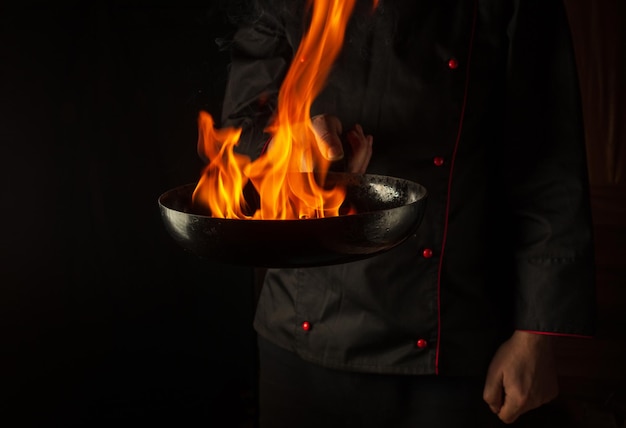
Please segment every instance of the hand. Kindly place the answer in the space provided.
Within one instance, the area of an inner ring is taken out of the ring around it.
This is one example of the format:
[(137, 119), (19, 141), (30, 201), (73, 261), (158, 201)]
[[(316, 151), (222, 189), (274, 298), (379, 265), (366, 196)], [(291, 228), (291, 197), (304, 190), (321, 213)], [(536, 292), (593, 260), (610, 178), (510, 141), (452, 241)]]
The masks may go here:
[[(342, 125), (340, 121), (337, 117), (330, 115), (317, 115), (312, 118), (312, 125), (316, 135), (316, 141), (322, 156), (331, 161), (336, 161), (344, 158), (344, 152), (341, 141)], [(373, 137), (370, 135), (365, 135), (361, 126), (357, 124), (354, 128), (347, 133), (346, 138), (351, 147), (352, 154), (347, 161), (347, 172), (360, 174), (365, 173), (372, 154)]]
[(521, 331), (515, 331), (511, 338), (502, 344), (494, 356), (489, 367), (484, 388), (483, 398), (493, 412), (505, 423), (513, 423), (521, 414), (538, 407), (556, 398), (558, 394), (558, 385), (555, 362), (553, 354), (551, 340), (549, 336)]

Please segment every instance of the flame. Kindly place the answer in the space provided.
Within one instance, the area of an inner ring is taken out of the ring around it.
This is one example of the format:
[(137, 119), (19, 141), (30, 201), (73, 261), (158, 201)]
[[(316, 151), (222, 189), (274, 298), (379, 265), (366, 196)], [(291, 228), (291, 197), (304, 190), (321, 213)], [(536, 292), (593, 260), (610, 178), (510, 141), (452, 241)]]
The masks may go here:
[[(241, 129), (231, 128), (215, 129), (212, 117), (206, 111), (199, 114), (199, 144), (209, 161), (193, 193), (193, 202), (209, 208), (213, 217), (246, 219), (292, 219), (325, 217), (339, 215), (339, 208), (345, 198), (345, 190), (339, 186), (329, 189), (323, 185), (330, 163), (322, 157), (317, 147), (310, 117), (311, 104), (322, 89), (343, 43), (346, 26), (353, 9), (355, 0), (311, 0), (311, 21), (308, 31), (304, 36), (279, 91), (277, 111), (273, 121), (266, 130), (272, 137), (272, 141), (265, 153), (252, 163), (248, 157), (238, 154), (234, 150), (241, 134)], [(259, 207), (253, 213), (244, 196), (244, 189), (250, 182), (256, 190), (260, 200)]]

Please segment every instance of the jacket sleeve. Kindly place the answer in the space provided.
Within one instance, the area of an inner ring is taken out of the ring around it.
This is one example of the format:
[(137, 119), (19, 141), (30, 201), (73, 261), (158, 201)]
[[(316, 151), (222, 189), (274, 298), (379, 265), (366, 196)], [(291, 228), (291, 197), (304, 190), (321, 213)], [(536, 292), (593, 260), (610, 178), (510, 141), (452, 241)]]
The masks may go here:
[(517, 271), (515, 290), (515, 329), (569, 335), (592, 335), (594, 326), (595, 310), (593, 247), (585, 146), (579, 89), (574, 53), (565, 10), (561, 0), (516, 0), (514, 4), (513, 18), (509, 26), (509, 55), (507, 69), (506, 116), (508, 135), (502, 140), (509, 142), (503, 149), (506, 159), (503, 177), (508, 186), (508, 199), (511, 210)]
[(293, 50), (288, 41), (278, 16), (272, 13), (272, 8), (260, 1), (256, 5), (253, 18), (240, 25), (233, 38), (231, 46), (231, 61), (228, 72), (228, 78), (222, 110), (222, 127), (237, 127), (243, 129), (236, 151), (249, 157), (254, 160), (260, 156), (270, 136), (264, 131), (276, 108), (278, 92), (293, 55)]

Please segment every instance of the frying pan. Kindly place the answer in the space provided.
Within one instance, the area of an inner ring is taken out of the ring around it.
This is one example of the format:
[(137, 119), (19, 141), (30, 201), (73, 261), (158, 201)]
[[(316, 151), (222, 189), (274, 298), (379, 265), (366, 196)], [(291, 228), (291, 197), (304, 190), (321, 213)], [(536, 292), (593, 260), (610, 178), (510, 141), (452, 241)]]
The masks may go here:
[(327, 184), (345, 186), (346, 196), (343, 207), (352, 208), (353, 214), (311, 219), (281, 220), (259, 220), (214, 218), (192, 206), (191, 196), (197, 184), (186, 184), (163, 193), (158, 200), (162, 219), (169, 234), (186, 250), (200, 257), (227, 264), (274, 268), (281, 267), (307, 267), (337, 264), (363, 259), (391, 249), (401, 243), (416, 231), (423, 217), (427, 196), (426, 188), (417, 183), (399, 178), (370, 174), (328, 173)]

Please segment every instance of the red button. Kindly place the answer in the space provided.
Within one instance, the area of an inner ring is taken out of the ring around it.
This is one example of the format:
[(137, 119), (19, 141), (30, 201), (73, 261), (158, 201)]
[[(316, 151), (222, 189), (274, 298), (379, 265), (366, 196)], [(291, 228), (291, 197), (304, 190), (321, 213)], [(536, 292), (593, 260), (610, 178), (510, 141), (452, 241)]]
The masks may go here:
[(424, 258), (431, 258), (433, 255), (433, 251), (431, 249), (427, 248), (423, 250), (423, 254), (422, 252)]
[(419, 339), (416, 343), (417, 347), (421, 349), (426, 348), (428, 345), (427, 341), (423, 339)]
[(458, 62), (455, 58), (451, 58), (448, 63), (448, 67), (453, 70), (458, 68)]
[(444, 163), (444, 158), (442, 157), (436, 157), (432, 159), (435, 166), (442, 166)]
[(304, 331), (309, 331), (311, 327), (311, 325), (308, 321), (304, 321), (301, 326)]

